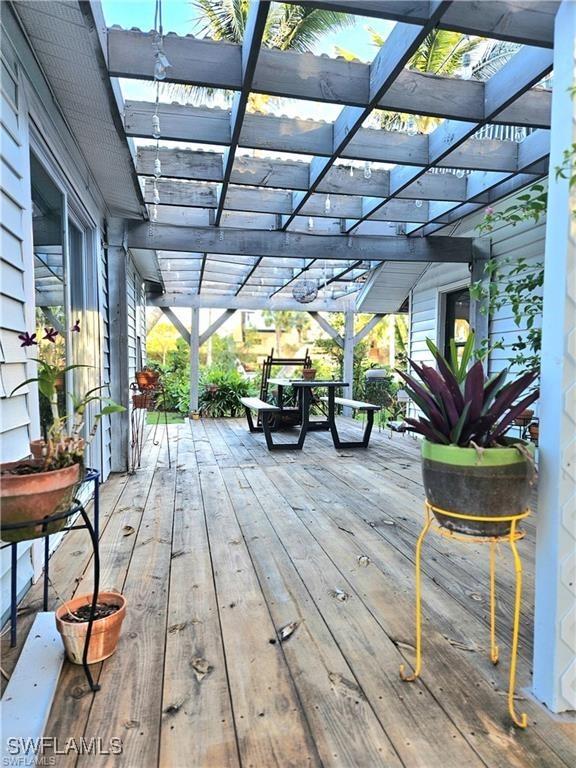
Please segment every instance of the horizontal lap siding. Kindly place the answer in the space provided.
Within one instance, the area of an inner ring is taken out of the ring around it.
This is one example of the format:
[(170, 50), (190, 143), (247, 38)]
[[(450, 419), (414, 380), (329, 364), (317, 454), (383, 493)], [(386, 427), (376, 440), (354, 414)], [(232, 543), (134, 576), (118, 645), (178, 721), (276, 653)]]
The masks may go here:
[[(101, 380), (103, 385), (110, 385), (111, 380), (110, 363), (109, 317), (107, 253), (105, 248), (99, 246), (99, 292), (100, 314), (101, 352)], [(102, 438), (102, 479), (105, 480), (109, 475), (111, 468), (111, 418), (108, 414), (102, 418), (100, 427)]]
[(411, 357), (418, 362), (433, 363), (432, 357), (426, 345), (426, 338), (430, 338), (435, 344), (438, 339), (438, 293), (453, 283), (469, 279), (469, 270), (467, 264), (433, 264), (425, 272), (412, 291), (409, 348)]
[[(25, 233), (31, 229), (31, 210), (28, 174), (28, 129), (24, 116), (18, 113), (13, 104), (2, 95), (0, 135), (0, 188), (1, 231), (0, 270), (0, 461), (17, 460), (29, 454), (31, 411), (27, 386), (9, 398), (14, 388), (28, 377), (27, 356), (18, 336), (28, 330), (26, 304), (27, 299), (25, 278), (27, 270), (33, 270), (30, 243), (26, 244)], [(17, 591), (22, 594), (32, 581), (33, 573), (29, 542), (18, 546)], [(6, 618), (10, 601), (10, 547), (0, 553), (0, 589), (3, 609), (2, 624)]]
[[(508, 260), (516, 260), (523, 257), (529, 264), (535, 264), (544, 260), (545, 234), (545, 220), (538, 223), (526, 222), (513, 227), (508, 225), (493, 233), (492, 244), (492, 255), (503, 264)], [(506, 305), (492, 313), (489, 326), (490, 341), (491, 345), (502, 340), (506, 349), (497, 349), (492, 352), (489, 363), (489, 370), (492, 375), (509, 365), (509, 360), (517, 354), (511, 349), (511, 345), (526, 333), (525, 323), (517, 327), (514, 320), (511, 305)], [(503, 266), (502, 272), (505, 276), (510, 268)], [(517, 372), (514, 368), (510, 368), (512, 373)]]

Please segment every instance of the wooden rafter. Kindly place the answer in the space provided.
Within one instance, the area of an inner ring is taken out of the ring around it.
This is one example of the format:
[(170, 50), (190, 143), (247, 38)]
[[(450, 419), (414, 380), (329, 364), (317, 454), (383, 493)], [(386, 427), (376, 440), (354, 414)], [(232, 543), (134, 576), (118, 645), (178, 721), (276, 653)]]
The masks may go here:
[(230, 117), (230, 126), (231, 138), (229, 146), (224, 153), (223, 166), (223, 178), (219, 193), (214, 223), (218, 227), (224, 209), (228, 187), (237, 149), (248, 100), (252, 86), (252, 82), (260, 50), (270, 4), (269, 0), (251, 0), (246, 22), (241, 50), (241, 63), (242, 83), (240, 91), (234, 95)]
[[(261, 48), (252, 83), (252, 91), (275, 96), (362, 107), (368, 106), (370, 95), (370, 65), (359, 61), (349, 61), (339, 58)], [(435, 116), (459, 120), (480, 120), (484, 113), (484, 82), (447, 77), (405, 69), (382, 95), (376, 106), (380, 109)], [(242, 83), (240, 46), (228, 43), (224, 45), (214, 41), (170, 34), (164, 38), (165, 49), (172, 65), (167, 76), (170, 81), (238, 91)], [(111, 76), (153, 79), (153, 60), (151, 56), (151, 33), (113, 28), (108, 30), (109, 66)], [(550, 127), (551, 90), (537, 89), (528, 92), (519, 98), (517, 103), (499, 115), (496, 121), (509, 124)]]
[(357, 259), (372, 261), (419, 261), (467, 263), (471, 259), (470, 241), (465, 239), (454, 240), (448, 237), (422, 238), (360, 236), (331, 236), (272, 231), (245, 230), (229, 228), (201, 227), (182, 227), (156, 224), (152, 232), (146, 223), (133, 223), (128, 228), (128, 247), (169, 251), (188, 251), (191, 243), (208, 253), (242, 254), (263, 257), (311, 258), (326, 259), (335, 261)]
[(449, 6), (450, 2), (439, 0), (430, 4), (429, 17), (423, 26), (397, 24), (392, 31), (370, 66), (369, 79), (369, 96), (367, 104), (363, 107), (347, 106), (343, 108), (332, 126), (331, 151), (329, 156), (318, 155), (312, 158), (309, 169), (309, 183), (306, 192), (293, 194), (293, 208), (289, 215), (283, 219), (283, 228), (286, 229), (306, 204), (330, 169), (356, 135), (379, 102), (383, 94), (387, 91), (426, 37)]

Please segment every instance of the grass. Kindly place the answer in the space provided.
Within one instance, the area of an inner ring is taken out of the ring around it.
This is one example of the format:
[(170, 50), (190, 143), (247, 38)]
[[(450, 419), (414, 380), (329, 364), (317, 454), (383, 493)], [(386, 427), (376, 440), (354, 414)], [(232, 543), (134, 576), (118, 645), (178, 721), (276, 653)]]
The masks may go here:
[[(160, 416), (160, 425), (165, 424), (165, 414), (162, 412), (148, 412), (147, 417), (147, 425), (155, 425)], [(166, 415), (168, 424), (183, 424), (185, 421), (185, 416), (182, 414), (174, 412), (167, 412)]]

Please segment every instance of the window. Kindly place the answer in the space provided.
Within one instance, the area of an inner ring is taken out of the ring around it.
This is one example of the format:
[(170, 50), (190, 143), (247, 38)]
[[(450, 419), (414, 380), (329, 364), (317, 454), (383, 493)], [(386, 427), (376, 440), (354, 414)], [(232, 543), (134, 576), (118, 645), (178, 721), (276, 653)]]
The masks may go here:
[(450, 340), (454, 339), (457, 347), (459, 360), (461, 356), (461, 351), (467, 339), (470, 332), (470, 299), (469, 288), (465, 287), (445, 294), (444, 331), (444, 351), (445, 355), (449, 355), (450, 345)]

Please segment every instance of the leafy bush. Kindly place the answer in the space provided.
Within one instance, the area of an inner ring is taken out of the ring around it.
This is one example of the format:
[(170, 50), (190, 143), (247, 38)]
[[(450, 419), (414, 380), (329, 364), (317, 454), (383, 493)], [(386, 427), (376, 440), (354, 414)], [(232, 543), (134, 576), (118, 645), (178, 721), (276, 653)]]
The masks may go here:
[(507, 368), (491, 378), (486, 379), (481, 361), (477, 361), (467, 371), (467, 365), (472, 356), (473, 338), (466, 345), (462, 360), (458, 361), (455, 346), (449, 362), (429, 339), (427, 343), (437, 362), (438, 370), (424, 364), (420, 365), (410, 360), (411, 365), (421, 381), (399, 371), (406, 384), (407, 393), (424, 414), (418, 419), (407, 418), (406, 422), (416, 431), (433, 443), (449, 445), (491, 447), (501, 444), (507, 430), (516, 418), (539, 397), (537, 389), (517, 403), (518, 397), (533, 384), (538, 372), (531, 371), (504, 385), (507, 374)]
[(204, 371), (201, 380), (201, 389), (199, 399), (199, 408), (203, 416), (215, 418), (220, 417), (234, 417), (243, 414), (243, 408), (239, 398), (254, 395), (254, 388), (252, 383), (235, 370), (208, 369)]

